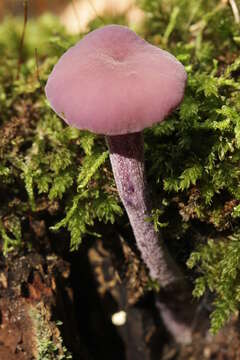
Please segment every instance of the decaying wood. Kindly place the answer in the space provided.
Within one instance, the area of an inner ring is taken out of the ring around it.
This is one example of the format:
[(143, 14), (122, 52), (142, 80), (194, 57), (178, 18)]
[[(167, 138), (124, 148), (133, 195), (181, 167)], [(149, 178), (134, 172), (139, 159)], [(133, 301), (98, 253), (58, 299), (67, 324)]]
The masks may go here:
[(64, 352), (63, 348), (62, 337), (57, 326), (55, 321), (60, 319), (65, 322), (68, 332), (68, 337), (67, 342), (73, 346), (74, 351), (80, 355), (81, 351), (80, 344), (77, 334), (75, 319), (72, 308), (65, 305), (73, 302), (71, 289), (68, 288), (69, 264), (60, 259), (56, 256), (47, 256), (46, 260), (43, 256), (33, 252), (20, 256), (11, 254), (6, 258), (1, 257), (0, 266), (0, 360), (30, 360), (39, 358), (39, 352), (44, 341), (48, 340), (53, 342), (57, 347), (59, 356)]

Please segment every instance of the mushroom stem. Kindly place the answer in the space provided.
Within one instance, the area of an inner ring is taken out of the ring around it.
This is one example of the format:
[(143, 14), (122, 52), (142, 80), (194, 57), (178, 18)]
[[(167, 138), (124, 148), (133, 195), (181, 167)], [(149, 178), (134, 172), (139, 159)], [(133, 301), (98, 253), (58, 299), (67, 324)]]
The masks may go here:
[(124, 135), (108, 136), (107, 139), (110, 151), (110, 158), (114, 176), (120, 197), (126, 210), (131, 224), (140, 253), (150, 272), (151, 278), (157, 280), (161, 285), (161, 287), (165, 287), (180, 281), (182, 275), (167, 251), (164, 247), (163, 241), (155, 230), (153, 224), (150, 220), (151, 210), (149, 195), (147, 191), (146, 181), (144, 167), (143, 140), (142, 132)]
[[(186, 302), (186, 296), (189, 301), (189, 290), (187, 290), (187, 296), (183, 295), (187, 288), (184, 278), (181, 272), (167, 250), (159, 233), (156, 233), (153, 223), (149, 221), (151, 214), (151, 205), (146, 183), (144, 161), (143, 136), (141, 132), (123, 135), (106, 136), (110, 152), (110, 158), (114, 176), (118, 191), (127, 213), (134, 233), (137, 245), (143, 259), (149, 270), (151, 278), (158, 281), (161, 287), (160, 295), (157, 299), (157, 306), (168, 329), (178, 342), (188, 342), (191, 337), (191, 330), (185, 315), (190, 310)], [(177, 312), (182, 313), (179, 320), (179, 314), (176, 314), (176, 303), (179, 300)], [(169, 300), (172, 304), (168, 306)]]

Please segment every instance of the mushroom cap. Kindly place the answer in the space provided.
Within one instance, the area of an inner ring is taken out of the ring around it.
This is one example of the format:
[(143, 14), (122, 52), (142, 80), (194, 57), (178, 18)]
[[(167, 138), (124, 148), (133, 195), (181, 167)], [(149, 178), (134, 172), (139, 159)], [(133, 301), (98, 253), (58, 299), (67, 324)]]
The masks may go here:
[(70, 125), (77, 128), (107, 135), (117, 135), (138, 132), (163, 120), (172, 110), (176, 108), (183, 99), (187, 76), (183, 66), (173, 55), (147, 42), (125, 26), (115, 25), (109, 25), (91, 32), (65, 53), (54, 67), (48, 79), (45, 92), (53, 110)]

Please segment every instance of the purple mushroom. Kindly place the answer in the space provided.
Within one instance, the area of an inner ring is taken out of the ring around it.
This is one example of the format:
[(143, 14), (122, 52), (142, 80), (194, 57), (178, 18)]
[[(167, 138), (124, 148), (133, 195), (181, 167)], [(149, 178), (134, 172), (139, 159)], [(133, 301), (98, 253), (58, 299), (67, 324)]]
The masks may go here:
[[(147, 220), (151, 215), (151, 208), (145, 176), (142, 130), (164, 120), (167, 115), (178, 106), (183, 99), (187, 76), (183, 66), (174, 56), (148, 43), (126, 27), (117, 25), (109, 25), (90, 33), (64, 54), (55, 66), (49, 77), (46, 87), (46, 95), (54, 111), (71, 126), (81, 129), (86, 129), (92, 132), (105, 135), (109, 146), (111, 163), (118, 191), (128, 215), (141, 255), (149, 270), (152, 278), (158, 281), (161, 289), (158, 304), (164, 322), (176, 340), (180, 342), (188, 342), (191, 338), (191, 328), (185, 316), (178, 316), (186, 306), (185, 299), (180, 292), (185, 289), (185, 283), (182, 274), (167, 251), (159, 234), (155, 232), (153, 224)], [(176, 297), (182, 305), (176, 310), (170, 303), (176, 304)]]

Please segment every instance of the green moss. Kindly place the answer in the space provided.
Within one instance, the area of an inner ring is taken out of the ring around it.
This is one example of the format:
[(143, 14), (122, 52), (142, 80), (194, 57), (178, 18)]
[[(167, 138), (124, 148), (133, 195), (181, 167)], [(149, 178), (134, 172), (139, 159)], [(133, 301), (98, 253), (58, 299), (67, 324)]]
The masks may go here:
[[(213, 332), (217, 332), (231, 314), (239, 309), (239, 229), (240, 175), (239, 166), (240, 156), (239, 137), (240, 115), (240, 99), (239, 95), (240, 83), (240, 58), (236, 55), (239, 51), (239, 45), (235, 40), (240, 31), (234, 20), (230, 4), (221, 4), (217, 1), (208, 2), (191, 1), (191, 5), (184, 0), (168, 1), (144, 0), (140, 2), (148, 14), (148, 19), (145, 25), (145, 36), (162, 47), (166, 47), (183, 62), (188, 74), (188, 84), (184, 101), (179, 109), (164, 123), (146, 131), (146, 151), (150, 176), (153, 186), (161, 198), (167, 199), (167, 206), (162, 206), (164, 221), (168, 221), (168, 226), (165, 230), (165, 236), (172, 240), (180, 255), (184, 254), (185, 259), (190, 248), (196, 249), (190, 257), (188, 264), (191, 268), (196, 267), (196, 284), (193, 295), (199, 297), (207, 291), (215, 293), (214, 308), (211, 318)], [(175, 239), (181, 242), (178, 246)]]
[[(200, 296), (206, 291), (214, 292), (216, 310), (212, 316), (213, 331), (217, 331), (228, 317), (239, 308), (239, 270), (237, 261), (232, 261), (233, 254), (232, 247), (239, 233), (240, 175), (239, 167), (240, 159), (240, 65), (239, 48), (240, 29), (236, 26), (230, 4), (217, 1), (155, 0), (138, 0), (148, 17), (140, 32), (147, 40), (172, 52), (185, 66), (189, 78), (184, 102), (165, 122), (145, 131), (145, 150), (149, 184), (155, 199), (153, 217), (156, 228), (161, 227), (166, 240), (175, 251), (177, 261), (185, 263), (192, 250), (199, 261), (190, 262), (196, 282), (195, 295)], [(18, 81), (16, 79), (22, 21), (10, 18), (0, 25), (0, 176), (1, 188), (0, 229), (6, 252), (17, 246), (29, 246), (34, 220), (47, 219), (47, 229), (58, 231), (60, 235), (67, 229), (70, 234), (72, 249), (76, 249), (86, 235), (101, 236), (100, 230), (95, 228), (96, 222), (113, 223), (123, 212), (115, 187), (104, 138), (66, 127), (49, 107), (44, 94), (44, 85), (53, 66), (61, 54), (81, 37), (68, 35), (56, 19), (48, 15), (28, 23), (23, 52), (23, 61)], [(106, 18), (94, 20), (89, 27), (95, 28), (112, 19)], [(7, 225), (10, 217), (17, 225), (17, 232)], [(220, 275), (227, 261), (231, 272)], [(220, 290), (224, 284), (228, 287), (224, 299)], [(122, 16), (114, 22), (125, 23)], [(209, 239), (213, 239), (213, 246), (209, 247)], [(36, 46), (38, 55), (37, 63), (35, 56)], [(237, 274), (233, 280), (232, 273)]]
[(36, 346), (37, 360), (67, 360), (72, 359), (72, 356), (67, 350), (63, 343), (58, 327), (61, 326), (61, 322), (54, 323), (49, 321), (48, 316), (49, 316), (46, 310), (41, 303), (37, 307), (33, 308), (30, 315), (33, 321), (34, 327), (36, 334)]

